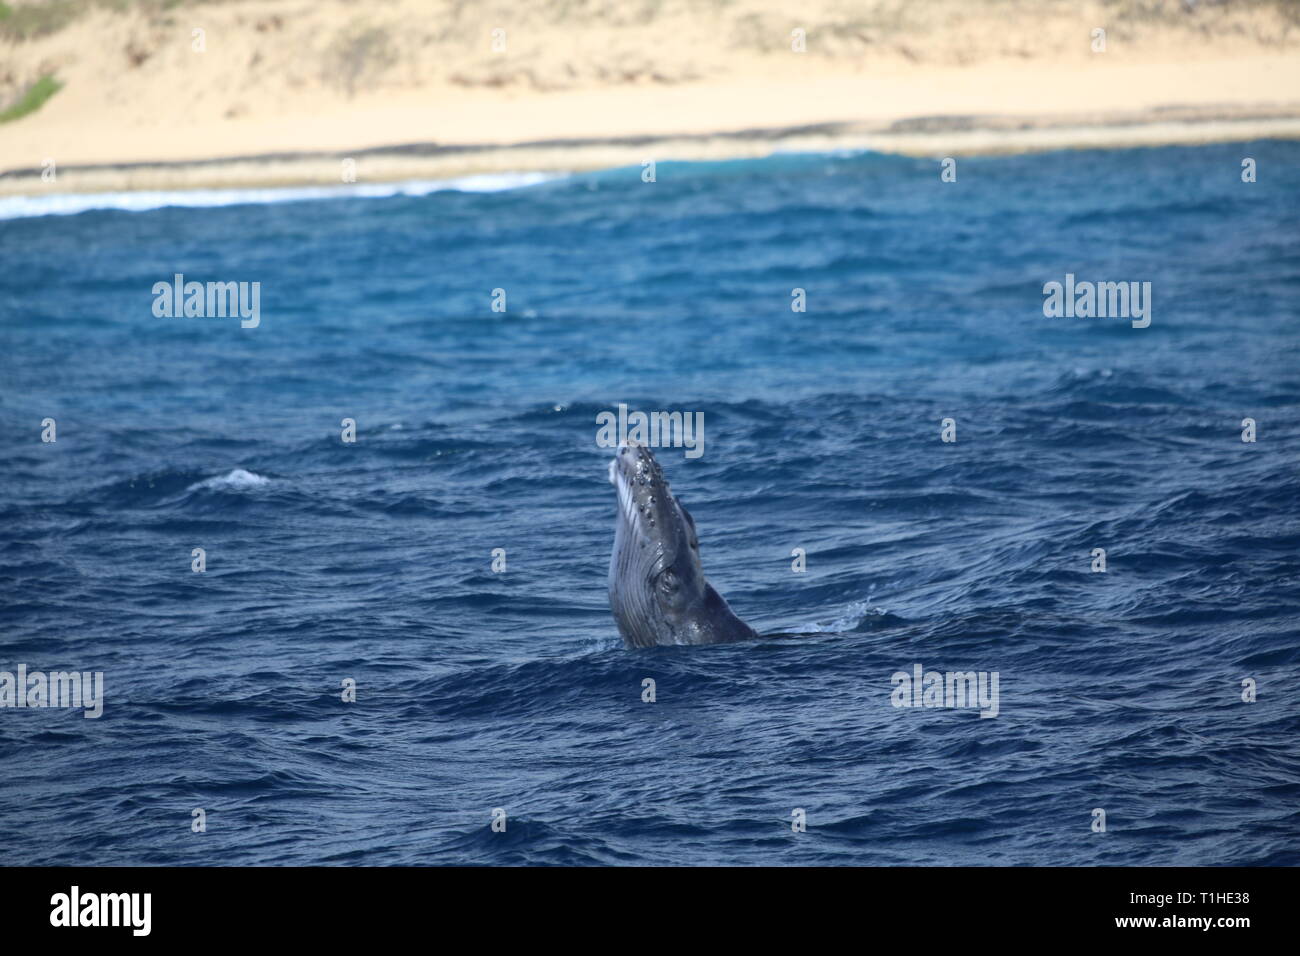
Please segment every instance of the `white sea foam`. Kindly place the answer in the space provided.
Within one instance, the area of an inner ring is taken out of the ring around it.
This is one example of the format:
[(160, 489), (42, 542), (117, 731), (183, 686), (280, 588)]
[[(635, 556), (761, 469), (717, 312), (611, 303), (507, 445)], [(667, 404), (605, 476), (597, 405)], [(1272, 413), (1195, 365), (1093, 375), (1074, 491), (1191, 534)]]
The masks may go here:
[(871, 604), (869, 599), (852, 603), (845, 610), (844, 615), (828, 623), (813, 622), (804, 626), (791, 629), (791, 633), (840, 633), (853, 630), (871, 617), (885, 615), (885, 609)]
[(270, 483), (270, 479), (253, 473), (241, 468), (237, 468), (224, 475), (211, 478), (191, 485), (188, 491), (204, 490), (235, 491), (263, 486)]
[(568, 174), (525, 172), (475, 175), (445, 180), (417, 180), (389, 183), (363, 183), (332, 186), (243, 189), (207, 189), (160, 191), (141, 191), (0, 197), (0, 220), (56, 215), (68, 215), (94, 210), (145, 211), (168, 207), (216, 207), (243, 204), (262, 204), (308, 200), (363, 198), (416, 197), (443, 191), (477, 192), (490, 193), (530, 186), (560, 178)]

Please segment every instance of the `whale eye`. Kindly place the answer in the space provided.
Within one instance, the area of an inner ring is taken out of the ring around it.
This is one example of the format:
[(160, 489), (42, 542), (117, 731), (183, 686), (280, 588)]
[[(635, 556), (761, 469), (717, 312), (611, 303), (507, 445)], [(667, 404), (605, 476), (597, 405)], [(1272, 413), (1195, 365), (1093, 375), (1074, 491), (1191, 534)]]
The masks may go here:
[(679, 585), (678, 577), (670, 567), (661, 573), (659, 584), (661, 589), (667, 596), (675, 593)]

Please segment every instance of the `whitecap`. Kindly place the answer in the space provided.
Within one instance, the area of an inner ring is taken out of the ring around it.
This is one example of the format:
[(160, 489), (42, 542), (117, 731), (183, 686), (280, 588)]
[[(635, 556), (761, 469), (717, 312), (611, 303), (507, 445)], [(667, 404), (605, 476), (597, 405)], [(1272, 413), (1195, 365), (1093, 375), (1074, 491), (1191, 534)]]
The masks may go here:
[(238, 491), (266, 485), (270, 483), (270, 479), (253, 473), (241, 468), (237, 468), (224, 475), (211, 478), (191, 485), (187, 491), (209, 490), (230, 491)]
[(828, 623), (813, 622), (805, 626), (793, 629), (790, 633), (832, 633), (852, 631), (858, 627), (870, 617), (881, 617), (887, 613), (884, 608), (872, 605), (869, 600), (851, 603), (845, 610), (844, 615)]

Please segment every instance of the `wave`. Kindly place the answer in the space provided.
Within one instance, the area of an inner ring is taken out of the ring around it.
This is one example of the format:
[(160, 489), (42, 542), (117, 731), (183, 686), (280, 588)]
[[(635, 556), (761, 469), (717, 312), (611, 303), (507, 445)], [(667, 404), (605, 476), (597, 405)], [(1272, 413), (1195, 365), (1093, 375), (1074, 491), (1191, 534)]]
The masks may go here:
[(210, 478), (192, 485), (188, 488), (187, 492), (204, 490), (235, 491), (264, 486), (270, 483), (270, 479), (241, 468), (237, 468), (224, 475)]
[(343, 184), (336, 186), (213, 189), (117, 192), (0, 197), (0, 220), (76, 214), (94, 210), (109, 210), (138, 212), (170, 207), (200, 208), (315, 200), (368, 198), (418, 197), (440, 192), (492, 193), (536, 185), (568, 176), (563, 173), (522, 172), (481, 174), (443, 180), (415, 180), (387, 183)]
[(869, 600), (853, 602), (846, 608), (844, 614), (828, 622), (813, 622), (790, 629), (787, 633), (796, 634), (844, 633), (849, 632), (869, 631), (881, 627), (903, 623), (902, 619), (883, 608), (872, 604)]

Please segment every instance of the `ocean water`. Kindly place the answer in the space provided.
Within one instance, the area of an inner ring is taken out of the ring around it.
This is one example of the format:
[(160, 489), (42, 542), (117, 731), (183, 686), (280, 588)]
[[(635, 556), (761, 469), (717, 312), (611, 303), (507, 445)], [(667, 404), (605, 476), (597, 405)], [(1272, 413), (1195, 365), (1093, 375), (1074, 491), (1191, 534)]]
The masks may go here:
[[(103, 671), (103, 717), (68, 709), (0, 709), (0, 840), (7, 864), (1298, 864), (1300, 830), (1300, 142), (959, 159), (957, 183), (940, 182), (938, 162), (870, 154), (791, 155), (728, 163), (659, 164), (654, 184), (634, 170), (334, 197), (205, 195), (176, 208), (84, 210), (79, 199), (7, 207), (0, 231), (0, 413), (5, 495), (0, 516), (0, 669)], [(743, 645), (625, 651), (608, 610), (606, 576), (616, 511), (595, 417), (624, 403), (634, 410), (704, 412), (704, 454), (664, 447), (659, 461), (698, 523), (705, 571), (739, 615), (761, 631), (802, 633)], [(1043, 286), (1065, 278), (1151, 282), (1151, 322), (1043, 316)], [(189, 280), (261, 282), (258, 327), (227, 317), (155, 317), (152, 287), (180, 272)], [(999, 710), (894, 707), (892, 674), (924, 670), (998, 672)], [(1240, 181), (1244, 156), (1258, 161), (1258, 183)], [(806, 290), (807, 312), (791, 311), (793, 288)]]

